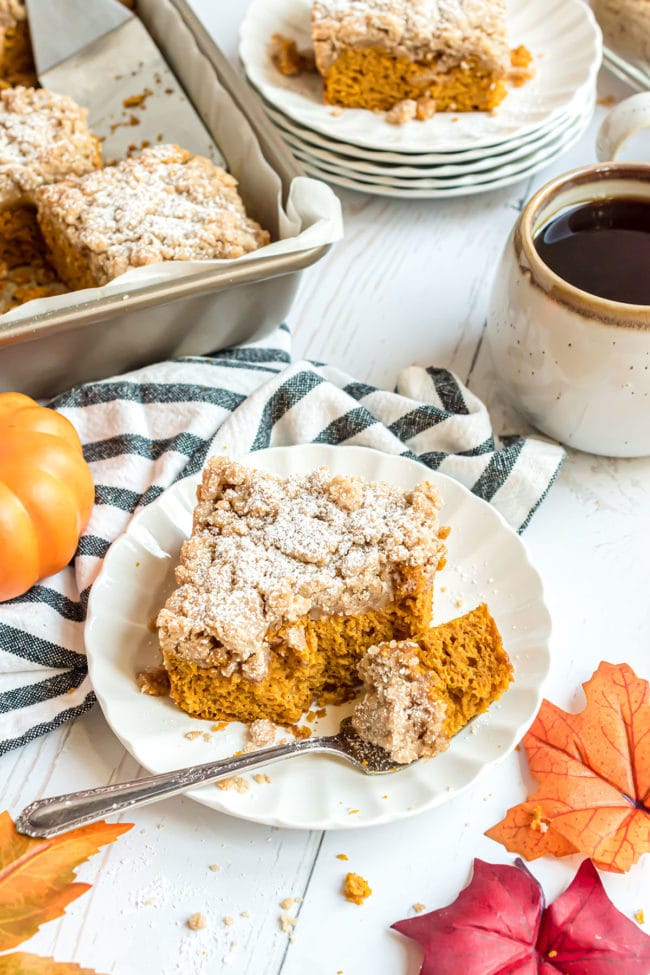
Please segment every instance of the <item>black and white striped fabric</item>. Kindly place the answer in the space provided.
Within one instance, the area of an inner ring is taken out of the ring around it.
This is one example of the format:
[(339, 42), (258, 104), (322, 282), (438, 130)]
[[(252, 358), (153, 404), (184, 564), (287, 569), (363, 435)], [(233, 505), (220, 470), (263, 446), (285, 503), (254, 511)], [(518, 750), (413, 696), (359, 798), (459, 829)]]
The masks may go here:
[(135, 509), (152, 502), (173, 482), (201, 469), (207, 456), (227, 445), (241, 453), (271, 446), (311, 442), (363, 445), (410, 457), (455, 478), (499, 509), (513, 528), (523, 530), (552, 483), (564, 456), (560, 447), (536, 439), (516, 437), (496, 441), (485, 406), (446, 369), (413, 367), (404, 370), (393, 393), (358, 382), (336, 368), (306, 361), (291, 362), (289, 329), (282, 325), (268, 340), (202, 357), (186, 357), (149, 366), (129, 374), (75, 388), (50, 404), (70, 419), (80, 435), (96, 486), (96, 504), (72, 564), (55, 576), (40, 582), (24, 595), (0, 605), (0, 753), (27, 742), (86, 711), (94, 700), (86, 669), (83, 632), (88, 595), (109, 545), (124, 530)]

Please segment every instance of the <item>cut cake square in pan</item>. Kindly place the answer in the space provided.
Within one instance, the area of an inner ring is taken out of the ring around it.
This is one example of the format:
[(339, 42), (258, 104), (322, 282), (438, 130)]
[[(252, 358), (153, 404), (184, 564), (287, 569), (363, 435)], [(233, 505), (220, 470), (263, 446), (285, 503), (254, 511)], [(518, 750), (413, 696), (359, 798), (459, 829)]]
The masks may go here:
[(269, 234), (248, 217), (232, 176), (206, 158), (195, 156), (176, 145), (160, 145), (143, 150), (141, 154), (76, 180), (64, 180), (37, 192), (38, 219), (55, 267), (62, 280), (72, 289), (101, 286), (130, 269), (157, 262), (236, 258), (269, 243)]
[(159, 614), (157, 623), (161, 650), (171, 686), (170, 695), (182, 709), (197, 717), (251, 721), (262, 717), (281, 723), (296, 722), (315, 699), (323, 703), (346, 700), (358, 684), (357, 663), (372, 644), (422, 634), (431, 623), (433, 579), (444, 563), (446, 530), (438, 526), (439, 495), (429, 482), (407, 491), (383, 482), (370, 483), (359, 477), (334, 476), (324, 467), (312, 473), (281, 478), (218, 456), (208, 461), (198, 493), (191, 537), (184, 543), (176, 576), (178, 585)]
[(82, 176), (102, 166), (100, 142), (87, 126), (87, 110), (78, 106), (71, 98), (42, 89), (17, 87), (0, 91), (0, 209), (33, 203), (36, 190), (43, 185), (57, 181), (69, 176)]
[(506, 95), (505, 81), (509, 68), (509, 51), (505, 17), (505, 0), (314, 0), (312, 11), (312, 35), (317, 69), (323, 77), (325, 101), (331, 104), (385, 111), (406, 100), (431, 99), (438, 111), (492, 110)]

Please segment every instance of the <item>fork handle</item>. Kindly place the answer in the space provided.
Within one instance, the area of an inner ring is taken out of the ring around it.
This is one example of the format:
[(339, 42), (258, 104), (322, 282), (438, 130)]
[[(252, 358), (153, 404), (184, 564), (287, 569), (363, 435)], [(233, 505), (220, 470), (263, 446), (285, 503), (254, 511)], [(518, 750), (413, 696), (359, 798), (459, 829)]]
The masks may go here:
[(53, 837), (69, 829), (87, 824), (129, 808), (150, 803), (181, 793), (197, 784), (211, 782), (283, 760), (303, 752), (327, 749), (326, 740), (307, 738), (212, 762), (156, 775), (152, 775), (129, 781), (37, 800), (25, 808), (15, 821), (18, 832), (33, 837)]

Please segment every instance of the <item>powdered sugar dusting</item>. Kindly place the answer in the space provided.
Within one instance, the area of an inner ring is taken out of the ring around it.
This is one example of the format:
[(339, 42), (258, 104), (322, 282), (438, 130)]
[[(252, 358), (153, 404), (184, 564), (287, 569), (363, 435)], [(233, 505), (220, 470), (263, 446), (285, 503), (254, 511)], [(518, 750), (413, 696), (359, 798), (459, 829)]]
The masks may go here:
[(104, 284), (131, 268), (171, 260), (227, 259), (239, 257), (269, 242), (269, 234), (247, 216), (233, 177), (205, 157), (195, 156), (175, 145), (159, 145), (144, 150), (140, 155), (76, 181), (65, 181), (40, 191), (37, 197), (40, 216), (53, 225), (73, 249), (82, 253), (96, 285)]
[(508, 46), (505, 22), (505, 0), (314, 0), (312, 30), (317, 66), (325, 74), (344, 47), (376, 46), (417, 61), (428, 60), (442, 55), (449, 60), (477, 57), (489, 68), (500, 68), (505, 72), (508, 65)]
[(240, 669), (248, 679), (259, 680), (266, 674), (270, 632), (287, 623), (286, 641), (299, 657), (306, 647), (304, 629), (297, 622), (306, 615), (355, 614), (389, 604), (405, 567), (420, 567), (431, 580), (446, 549), (438, 534), (439, 496), (431, 484), (425, 482), (408, 492), (385, 482), (370, 483), (361, 478), (334, 476), (324, 467), (312, 473), (281, 478), (249, 468), (227, 458), (219, 457), (209, 460), (199, 492), (191, 538), (184, 545), (176, 575), (179, 586), (157, 618), (161, 648), (203, 666), (217, 667), (227, 676)]
[(6, 207), (26, 200), (31, 203), (33, 191), (38, 187), (67, 176), (85, 174), (101, 166), (101, 154), (98, 139), (88, 130), (86, 109), (80, 108), (71, 98), (42, 89), (18, 87), (0, 91), (0, 206)]

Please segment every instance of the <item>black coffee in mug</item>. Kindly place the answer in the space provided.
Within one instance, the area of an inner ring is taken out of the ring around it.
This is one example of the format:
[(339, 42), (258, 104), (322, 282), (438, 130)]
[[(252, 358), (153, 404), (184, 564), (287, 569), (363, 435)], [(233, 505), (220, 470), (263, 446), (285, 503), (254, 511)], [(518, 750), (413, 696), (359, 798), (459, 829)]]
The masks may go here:
[(650, 199), (616, 197), (583, 202), (563, 210), (542, 227), (534, 237), (534, 245), (542, 261), (554, 272), (572, 285), (590, 294), (614, 301), (642, 305), (650, 305)]

